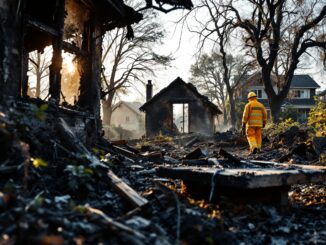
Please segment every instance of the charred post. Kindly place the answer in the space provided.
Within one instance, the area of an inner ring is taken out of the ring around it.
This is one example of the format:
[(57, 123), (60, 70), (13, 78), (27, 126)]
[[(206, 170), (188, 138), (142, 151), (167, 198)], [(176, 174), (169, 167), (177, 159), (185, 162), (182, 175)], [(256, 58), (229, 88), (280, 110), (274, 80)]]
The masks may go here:
[[(21, 56), (21, 50), (20, 46), (21, 42), (21, 35), (19, 34), (21, 29), (20, 14), (21, 16), (21, 8), (18, 0), (2, 0), (0, 6), (0, 83), (1, 97), (8, 96), (17, 97), (19, 93), (19, 88), (20, 72), (19, 68), (21, 64), (20, 60)], [(17, 13), (17, 17), (15, 14), (12, 13)]]
[(62, 58), (63, 36), (65, 11), (65, 0), (57, 0), (56, 3), (56, 11), (54, 15), (54, 20), (55, 28), (57, 32), (57, 36), (54, 36), (52, 41), (53, 51), (52, 63), (50, 66), (50, 83), (49, 92), (51, 96), (51, 98), (55, 100), (56, 100), (58, 104), (60, 100), (61, 82), (61, 78)]

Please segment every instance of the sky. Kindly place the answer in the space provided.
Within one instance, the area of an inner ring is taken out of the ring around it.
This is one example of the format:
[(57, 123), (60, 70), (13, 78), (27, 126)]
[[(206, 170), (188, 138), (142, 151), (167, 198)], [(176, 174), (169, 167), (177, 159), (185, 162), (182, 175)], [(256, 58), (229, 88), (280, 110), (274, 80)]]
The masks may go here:
[[(176, 77), (181, 77), (185, 82), (189, 82), (191, 64), (195, 63), (195, 54), (198, 49), (197, 44), (199, 39), (194, 34), (189, 32), (187, 28), (184, 28), (181, 36), (181, 25), (176, 24), (177, 20), (181, 17), (184, 12), (183, 10), (176, 10), (167, 14), (159, 13), (159, 20), (162, 22), (167, 34), (163, 41), (164, 44), (156, 47), (156, 51), (162, 54), (167, 54), (172, 53), (174, 57), (170, 67), (156, 73), (156, 77), (149, 76), (147, 80), (152, 80), (154, 87), (153, 96), (162, 89), (170, 84)], [(298, 70), (295, 73), (300, 74), (304, 73), (311, 75), (320, 86), (322, 90), (326, 88), (326, 72), (321, 72), (322, 67), (313, 66), (310, 68), (302, 71)], [(131, 90), (129, 94), (121, 97), (122, 100), (144, 102), (145, 98), (145, 86), (138, 87), (138, 89), (142, 94)]]
[[(151, 80), (154, 86), (153, 90), (153, 94), (155, 94), (168, 85), (174, 80), (178, 77), (181, 77), (185, 82), (189, 82), (191, 64), (195, 63), (194, 53), (195, 55), (196, 49), (197, 37), (192, 34), (185, 27), (181, 36), (181, 30), (180, 25), (176, 25), (176, 21), (182, 16), (183, 10), (177, 10), (166, 14), (160, 12), (158, 18), (163, 24), (166, 31), (166, 36), (163, 41), (163, 45), (156, 45), (156, 51), (160, 54), (173, 54), (174, 59), (171, 63), (171, 67), (169, 67), (163, 70), (157, 71), (155, 77), (149, 76), (147, 80)], [(122, 97), (123, 100), (132, 101), (136, 100), (139, 101), (144, 102), (144, 97), (137, 92), (131, 91), (131, 93)], [(145, 87), (138, 89), (142, 91), (144, 96), (146, 94)]]

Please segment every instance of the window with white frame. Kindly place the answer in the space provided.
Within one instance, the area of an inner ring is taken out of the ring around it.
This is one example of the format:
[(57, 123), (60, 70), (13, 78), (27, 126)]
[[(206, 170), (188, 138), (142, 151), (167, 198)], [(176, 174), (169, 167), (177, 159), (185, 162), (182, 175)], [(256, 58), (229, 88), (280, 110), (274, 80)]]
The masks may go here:
[(290, 94), (292, 95), (291, 97), (296, 99), (309, 98), (309, 92), (307, 90), (303, 89), (293, 89)]
[(262, 89), (252, 89), (251, 91), (255, 93), (256, 94), (258, 99), (261, 99), (262, 97)]

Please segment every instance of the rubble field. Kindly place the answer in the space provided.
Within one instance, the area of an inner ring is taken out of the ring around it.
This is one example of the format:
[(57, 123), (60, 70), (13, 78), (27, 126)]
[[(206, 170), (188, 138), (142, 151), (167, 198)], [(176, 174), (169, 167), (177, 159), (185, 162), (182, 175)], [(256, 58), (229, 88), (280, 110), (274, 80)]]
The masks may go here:
[(48, 108), (41, 109), (37, 107), (21, 112), (12, 107), (11, 111), (0, 107), (0, 232), (0, 245), (19, 244), (77, 244), (263, 244), (326, 244), (326, 182), (292, 185), (288, 193), (289, 204), (283, 205), (253, 200), (238, 200), (222, 195), (216, 200), (210, 202), (208, 197), (200, 199), (189, 193), (189, 189), (197, 189), (180, 179), (158, 176), (156, 171), (160, 168), (190, 167), (224, 169), (240, 168), (251, 170), (256, 168), (258, 163), (269, 162), (266, 166), (259, 165), (260, 168), (271, 168), (271, 162), (278, 163), (272, 168), (297, 169), (299, 165), (320, 166), (326, 165), (319, 156), (325, 152), (325, 138), (314, 138), (310, 140), (305, 130), (294, 127), (274, 138), (264, 139), (264, 150), (259, 154), (248, 156), (246, 139), (235, 132), (218, 133), (209, 137), (191, 134), (175, 137), (160, 136), (150, 139), (110, 142), (103, 139), (95, 145), (87, 145), (79, 139), (71, 128), (64, 120), (47, 113)]

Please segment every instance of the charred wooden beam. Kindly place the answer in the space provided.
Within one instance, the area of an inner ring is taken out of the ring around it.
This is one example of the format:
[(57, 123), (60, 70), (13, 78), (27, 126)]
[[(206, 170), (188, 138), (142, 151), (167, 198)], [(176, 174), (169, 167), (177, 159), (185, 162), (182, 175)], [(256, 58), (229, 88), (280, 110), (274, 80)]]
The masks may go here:
[(20, 84), (21, 84), (21, 95), (24, 99), (25, 98), (27, 97), (28, 85), (28, 78), (27, 74), (28, 70), (28, 64), (29, 54), (24, 49), (22, 57), (22, 69), (21, 80)]
[(40, 31), (48, 34), (55, 37), (59, 36), (59, 32), (54, 28), (37, 20), (36, 20), (30, 16), (26, 16), (27, 26), (34, 28)]
[(81, 74), (80, 85), (80, 94), (78, 104), (81, 107), (89, 110), (89, 112), (93, 114), (95, 118), (95, 122), (93, 126), (94, 132), (93, 134), (94, 138), (90, 141), (94, 142), (101, 137), (102, 130), (101, 121), (101, 117), (100, 113), (101, 107), (100, 103), (101, 97), (101, 74), (102, 64), (101, 60), (102, 54), (102, 32), (101, 27), (98, 22), (96, 15), (91, 14), (89, 23), (84, 26), (83, 40), (82, 45), (82, 50), (88, 51), (91, 55), (89, 57), (80, 59), (79, 66), (82, 70)]
[(235, 163), (240, 164), (241, 164), (241, 159), (238, 158), (232, 155), (223, 149), (220, 149), (219, 154), (220, 155), (226, 158)]
[(28, 83), (28, 78), (27, 74), (28, 70), (28, 62), (29, 56), (27, 51), (26, 50), (25, 45), (26, 25), (26, 0), (22, 0), (21, 3), (21, 42), (20, 40), (21, 45), (20, 49), (21, 53), (21, 62), (20, 87), (19, 92), (22, 97), (25, 98), (27, 97)]
[(222, 156), (227, 159), (234, 163), (238, 164), (239, 166), (242, 165), (247, 165), (249, 167), (258, 167), (258, 166), (247, 160), (244, 160), (238, 157), (231, 154), (225, 150), (221, 148), (219, 152), (219, 155)]
[(111, 229), (125, 232), (129, 234), (131, 234), (140, 239), (145, 240), (146, 238), (143, 234), (125, 225), (124, 224), (112, 219), (112, 218), (108, 216), (102, 211), (98, 209), (93, 208), (89, 206), (85, 206), (86, 210), (91, 214), (96, 215), (102, 218), (102, 227), (104, 224), (104, 227), (107, 226)]
[(2, 0), (0, 4), (0, 70), (0, 99), (7, 99), (7, 96), (17, 97), (19, 94), (19, 86), (21, 74), (21, 37), (21, 21), (20, 10), (19, 6), (18, 1), (6, 0)]
[(196, 136), (194, 137), (185, 144), (185, 147), (190, 147), (195, 143), (196, 143), (197, 140), (198, 142), (198, 137)]
[(54, 37), (53, 38), (53, 52), (52, 63), (50, 66), (50, 81), (49, 92), (50, 94), (52, 99), (53, 99), (58, 103), (60, 102), (61, 80), (62, 57), (63, 39), (64, 28), (65, 6), (65, 0), (57, 0), (56, 3), (56, 12), (54, 16), (54, 18), (55, 28), (58, 33), (58, 35)]
[(81, 49), (75, 45), (72, 44), (65, 41), (63, 41), (62, 46), (63, 50), (70, 53), (74, 54), (78, 56), (85, 56), (85, 57), (89, 55), (89, 52), (86, 51)]
[[(36, 20), (31, 17), (28, 17), (27, 20), (27, 26), (28, 26), (32, 27), (40, 31), (48, 34), (54, 37), (58, 37), (59, 36), (59, 32), (54, 28), (48, 25)], [(77, 46), (65, 41), (62, 41), (62, 49), (67, 52), (77, 55), (82, 56), (88, 56), (89, 54), (90, 53), (86, 51), (81, 49), (78, 47)]]
[(127, 200), (135, 207), (140, 207), (145, 205), (148, 204), (148, 200), (139, 195), (139, 194), (124, 182), (117, 176), (111, 171), (109, 169), (108, 174), (108, 176), (112, 182), (112, 183), (114, 187), (118, 192), (120, 194)]
[(222, 169), (190, 167), (178, 167), (174, 168), (160, 167), (155, 171), (159, 177), (167, 177), (189, 181), (209, 184), (212, 182), (213, 176), (216, 186), (220, 186), (243, 189), (252, 189), (274, 187), (290, 186), (295, 184), (316, 183), (326, 181), (326, 170), (315, 170), (301, 169), (297, 170), (271, 169), (264, 169), (260, 168), (254, 169)]
[[(91, 88), (92, 76), (91, 78), (92, 66), (91, 61), (93, 54), (91, 48), (90, 50), (92, 36), (91, 35), (92, 30), (91, 29), (91, 23), (87, 22), (84, 26), (83, 36), (81, 49), (85, 51), (86, 52), (90, 52), (90, 57), (81, 57), (81, 58), (78, 63), (78, 67), (81, 72), (80, 75), (81, 75), (80, 82), (80, 93), (78, 101), (78, 105), (84, 108), (88, 108), (90, 107), (91, 99)], [(93, 16), (90, 17), (93, 18)]]
[(135, 153), (121, 147), (115, 145), (111, 145), (111, 146), (114, 150), (115, 151), (118, 153), (128, 157), (132, 159), (136, 159), (140, 157), (139, 155), (135, 154)]
[(189, 160), (190, 159), (198, 159), (205, 156), (200, 148), (196, 148), (196, 149), (187, 154), (184, 158)]
[(283, 168), (292, 168), (306, 170), (315, 170), (326, 171), (326, 166), (305, 165), (303, 164), (291, 164), (274, 162), (270, 161), (256, 160), (250, 160), (250, 162), (254, 163), (254, 164), (266, 167)]
[(186, 160), (182, 160), (182, 164), (187, 165), (211, 165), (211, 162), (208, 161), (208, 159), (184, 159)]

